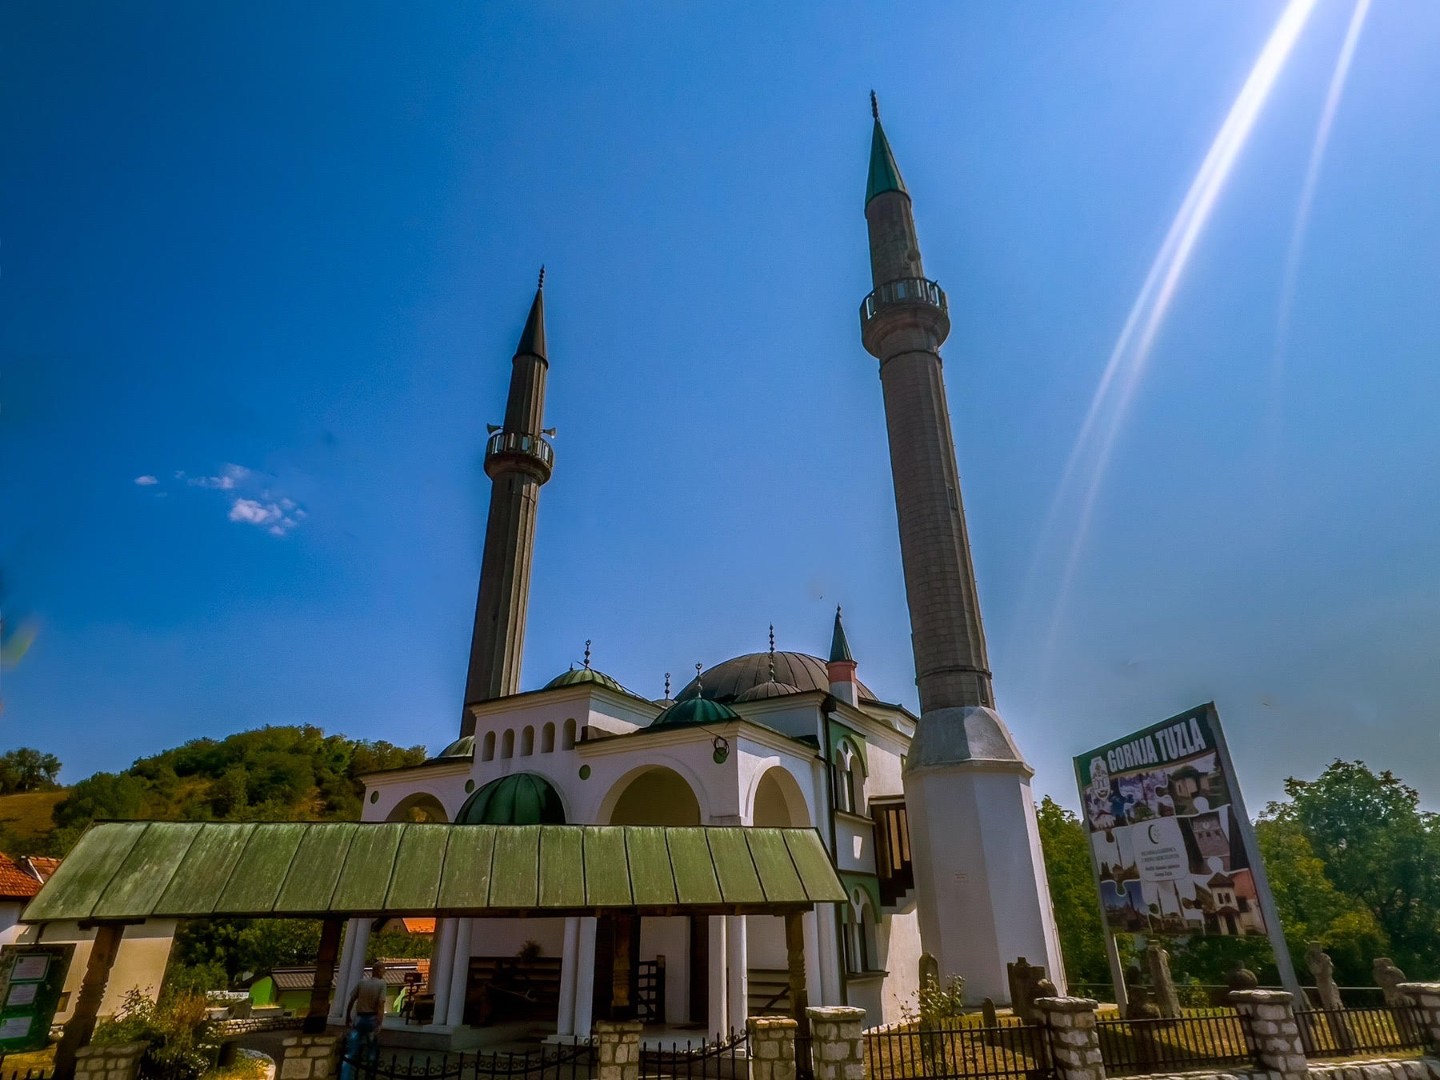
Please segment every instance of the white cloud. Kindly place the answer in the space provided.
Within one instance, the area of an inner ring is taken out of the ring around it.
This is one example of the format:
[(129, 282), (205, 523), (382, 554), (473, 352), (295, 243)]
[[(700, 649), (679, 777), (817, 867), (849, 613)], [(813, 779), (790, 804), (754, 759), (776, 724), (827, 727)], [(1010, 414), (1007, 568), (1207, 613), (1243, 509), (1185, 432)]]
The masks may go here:
[(134, 483), (139, 486), (146, 487), (158, 484), (158, 479), (153, 475), (140, 475), (134, 479)]
[[(213, 476), (188, 478), (187, 483), (192, 486), (220, 490), (232, 490), (251, 476), (251, 470), (243, 466), (231, 463), (226, 465), (220, 474)], [(177, 478), (183, 477), (183, 473), (177, 473)]]
[(305, 517), (305, 512), (295, 507), (294, 503), (287, 499), (282, 500), (282, 504), (288, 504), (286, 509), (274, 502), (265, 502), (244, 498), (237, 498), (232, 505), (229, 515), (229, 521), (264, 527), (273, 536), (284, 536)]

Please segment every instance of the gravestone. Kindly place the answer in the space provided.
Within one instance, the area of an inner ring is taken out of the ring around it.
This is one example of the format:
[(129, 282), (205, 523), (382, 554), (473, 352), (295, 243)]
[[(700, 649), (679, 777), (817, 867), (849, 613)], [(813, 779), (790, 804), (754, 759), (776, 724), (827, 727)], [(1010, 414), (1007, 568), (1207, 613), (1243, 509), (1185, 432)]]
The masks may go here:
[(922, 952), (918, 964), (919, 986), (925, 988), (931, 985), (939, 987), (939, 966), (938, 961), (934, 955), (928, 952)]
[(1327, 1014), (1326, 1019), (1338, 1049), (1346, 1051), (1354, 1049), (1355, 1039), (1347, 1017), (1343, 1013), (1343, 1003), (1333, 973), (1334, 965), (1332, 959), (1324, 952), (1321, 942), (1308, 942), (1305, 958), (1307, 966), (1315, 980), (1320, 1006)]
[(993, 1028), (998, 1026), (998, 1017), (995, 1003), (992, 998), (986, 997), (982, 1003), (982, 1025), (988, 1028)]
[(1172, 1019), (1181, 1016), (1180, 1004), (1171, 973), (1169, 952), (1156, 942), (1150, 942), (1145, 948), (1145, 956), (1156, 1005), (1162, 1017)]
[[(1015, 962), (1007, 964), (1007, 976), (1011, 998), (1011, 1003), (1014, 1013), (1027, 1023), (1034, 1023), (1038, 1015), (1033, 1003), (1037, 997), (1046, 996), (1039, 985), (1043, 982), (1049, 983), (1044, 966), (1029, 964), (1025, 957), (1019, 957)], [(1050, 983), (1052, 997), (1055, 989)]]

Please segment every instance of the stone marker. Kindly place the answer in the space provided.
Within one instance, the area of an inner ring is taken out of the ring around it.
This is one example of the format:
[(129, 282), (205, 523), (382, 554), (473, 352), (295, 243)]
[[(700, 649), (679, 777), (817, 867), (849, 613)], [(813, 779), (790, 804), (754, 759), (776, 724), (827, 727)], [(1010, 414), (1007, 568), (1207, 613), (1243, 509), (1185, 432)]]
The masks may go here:
[(1169, 953), (1157, 942), (1152, 941), (1146, 945), (1145, 956), (1156, 1004), (1162, 1017), (1170, 1019), (1178, 1018), (1181, 1014), (1181, 1008), (1171, 973)]
[(982, 1003), (982, 1018), (983, 1026), (990, 1028), (998, 1027), (998, 1019), (996, 1005), (992, 998), (986, 997)]
[(1013, 963), (1007, 964), (1007, 975), (1011, 997), (1011, 1005), (1016, 1015), (1020, 1017), (1027, 1023), (1034, 1023), (1037, 1015), (1033, 1005), (1034, 1000), (1042, 995), (1039, 991), (1039, 985), (1042, 980), (1046, 980), (1046, 972), (1043, 966), (1029, 964), (1023, 955)]
[(1343, 1006), (1339, 990), (1333, 975), (1333, 961), (1323, 950), (1322, 943), (1313, 941), (1308, 943), (1305, 957), (1307, 966), (1315, 980), (1321, 1008), (1326, 1011), (1330, 1029), (1338, 1048), (1342, 1050), (1352, 1050), (1356, 1042), (1347, 1018), (1342, 1014)]

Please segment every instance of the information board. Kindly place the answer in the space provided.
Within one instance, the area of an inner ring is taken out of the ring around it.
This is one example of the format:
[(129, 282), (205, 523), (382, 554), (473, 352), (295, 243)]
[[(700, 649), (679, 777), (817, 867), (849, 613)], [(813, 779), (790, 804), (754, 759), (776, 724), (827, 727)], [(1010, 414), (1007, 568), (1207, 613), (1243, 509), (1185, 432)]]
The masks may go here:
[(1167, 935), (1266, 935), (1268, 928), (1250, 845), (1248, 823), (1213, 705), (1205, 705), (1173, 717), (1074, 759), (1105, 920), (1110, 931)]
[(48, 1043), (50, 1028), (60, 1000), (74, 949), (74, 944), (43, 944), (39, 945), (7, 945), (0, 948), (0, 1053), (44, 1048)]

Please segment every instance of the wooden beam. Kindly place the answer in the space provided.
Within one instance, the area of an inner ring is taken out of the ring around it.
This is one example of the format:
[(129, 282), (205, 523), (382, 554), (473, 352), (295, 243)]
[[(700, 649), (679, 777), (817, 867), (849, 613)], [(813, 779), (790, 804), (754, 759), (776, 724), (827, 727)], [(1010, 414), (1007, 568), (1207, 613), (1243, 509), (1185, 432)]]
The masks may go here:
[(334, 983), (334, 975), (344, 921), (337, 918), (328, 918), (323, 921), (314, 978), (308, 1011), (302, 1026), (302, 1033), (317, 1034), (325, 1031), (329, 1012), (329, 1001)]
[(102, 1004), (110, 972), (114, 965), (124, 932), (124, 924), (105, 923), (98, 926), (75, 1007), (64, 1027), (62, 1038), (56, 1050), (54, 1072), (55, 1080), (70, 1080), (74, 1075), (77, 1051), (91, 1042), (99, 1009)]
[(806, 981), (803, 912), (792, 912), (785, 915), (785, 935), (786, 943), (789, 993), (792, 1007), (792, 1014), (797, 1023), (797, 1037), (808, 1038), (809, 1034), (807, 1009), (808, 1005), (808, 994)]
[(612, 982), (611, 1018), (615, 1020), (630, 1020), (636, 1016), (636, 1004), (633, 998), (632, 988), (637, 974), (634, 965), (638, 947), (638, 917), (628, 914), (617, 914), (611, 922), (614, 936)]

